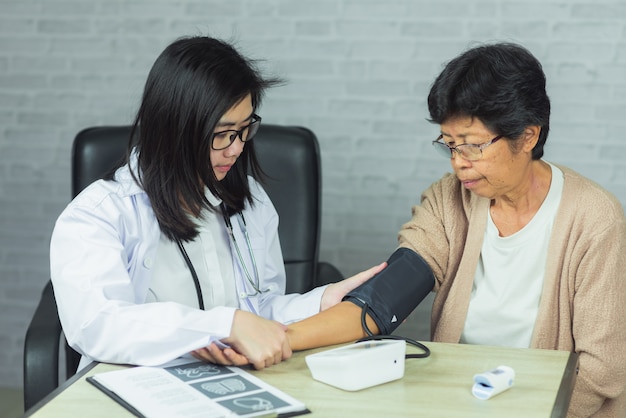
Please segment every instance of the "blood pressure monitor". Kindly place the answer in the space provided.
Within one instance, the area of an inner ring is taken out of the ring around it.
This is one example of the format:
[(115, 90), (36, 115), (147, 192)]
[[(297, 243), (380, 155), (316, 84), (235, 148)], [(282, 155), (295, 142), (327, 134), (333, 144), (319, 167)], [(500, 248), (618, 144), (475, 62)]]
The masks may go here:
[(402, 340), (379, 340), (375, 341), (365, 341), (305, 356), (305, 361), (314, 379), (347, 391), (355, 391), (402, 378), (404, 374), (406, 343)]

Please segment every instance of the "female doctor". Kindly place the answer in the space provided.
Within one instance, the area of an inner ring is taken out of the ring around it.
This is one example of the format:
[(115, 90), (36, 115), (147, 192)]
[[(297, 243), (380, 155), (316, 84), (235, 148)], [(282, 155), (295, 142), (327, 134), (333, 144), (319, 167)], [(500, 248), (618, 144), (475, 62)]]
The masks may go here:
[(262, 120), (256, 113), (265, 89), (277, 81), (263, 79), (252, 64), (227, 43), (208, 37), (194, 37), (176, 40), (162, 52), (151, 69), (131, 134), (137, 139), (129, 149), (125, 161), (105, 178), (90, 185), (68, 205), (56, 222), (51, 241), (51, 275), (62, 326), (69, 345), (83, 355), (79, 369), (90, 361), (144, 365), (157, 365), (189, 353), (198, 358), (224, 364), (241, 364), (242, 356), (258, 370), (291, 357), (285, 324), (304, 319), (340, 302), (344, 295), (380, 270), (383, 264), (340, 282), (301, 294), (285, 295), (285, 272), (277, 230), (279, 218), (270, 200), (258, 181), (262, 173), (256, 159), (252, 140)]

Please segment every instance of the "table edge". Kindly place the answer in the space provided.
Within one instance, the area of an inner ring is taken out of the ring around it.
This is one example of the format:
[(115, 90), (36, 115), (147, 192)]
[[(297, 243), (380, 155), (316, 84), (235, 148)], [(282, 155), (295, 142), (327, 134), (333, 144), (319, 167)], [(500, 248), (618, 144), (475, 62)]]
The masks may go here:
[(561, 381), (553, 407), (551, 418), (565, 418), (567, 415), (577, 372), (578, 354), (574, 352), (570, 352)]
[(30, 408), (26, 411), (24, 416), (25, 418), (29, 417), (40, 409), (61, 393), (70, 386), (83, 377), (91, 370), (96, 367), (100, 363), (93, 361), (86, 366), (64, 382)]

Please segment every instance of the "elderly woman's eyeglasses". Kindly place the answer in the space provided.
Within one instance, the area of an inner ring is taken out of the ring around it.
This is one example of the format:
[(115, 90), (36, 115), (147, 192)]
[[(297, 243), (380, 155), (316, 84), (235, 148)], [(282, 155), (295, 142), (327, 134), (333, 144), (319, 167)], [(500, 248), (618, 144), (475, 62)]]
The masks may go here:
[(450, 146), (443, 141), (443, 135), (441, 135), (431, 143), (440, 154), (446, 158), (452, 158), (455, 151), (456, 153), (464, 159), (471, 161), (475, 161), (482, 158), (482, 150), (504, 137), (504, 135), (500, 135), (485, 143), (481, 144), (463, 144), (455, 146)]
[(215, 150), (222, 150), (228, 148), (238, 137), (244, 143), (253, 139), (257, 133), (262, 119), (259, 115), (253, 114), (251, 123), (243, 127), (239, 130), (226, 130), (214, 133), (212, 139), (211, 147)]

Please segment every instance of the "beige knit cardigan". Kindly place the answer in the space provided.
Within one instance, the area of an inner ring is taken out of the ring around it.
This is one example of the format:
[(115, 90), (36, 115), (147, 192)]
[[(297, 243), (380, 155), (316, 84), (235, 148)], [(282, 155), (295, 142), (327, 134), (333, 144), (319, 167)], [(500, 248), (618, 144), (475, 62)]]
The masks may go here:
[[(565, 175), (561, 201), (552, 231), (539, 309), (531, 344), (533, 348), (573, 351), (579, 353), (579, 367), (568, 417), (626, 417), (626, 220), (623, 207), (614, 196), (589, 180), (569, 169), (559, 166)], [(432, 308), (431, 335), (433, 341), (458, 343), (465, 323), (475, 272), (480, 255), (490, 201), (466, 190), (454, 175), (447, 174), (423, 193), (420, 205), (414, 206), (412, 219), (403, 226), (399, 234), (399, 246), (411, 248), (420, 254), (430, 266), (436, 278), (435, 297)]]

